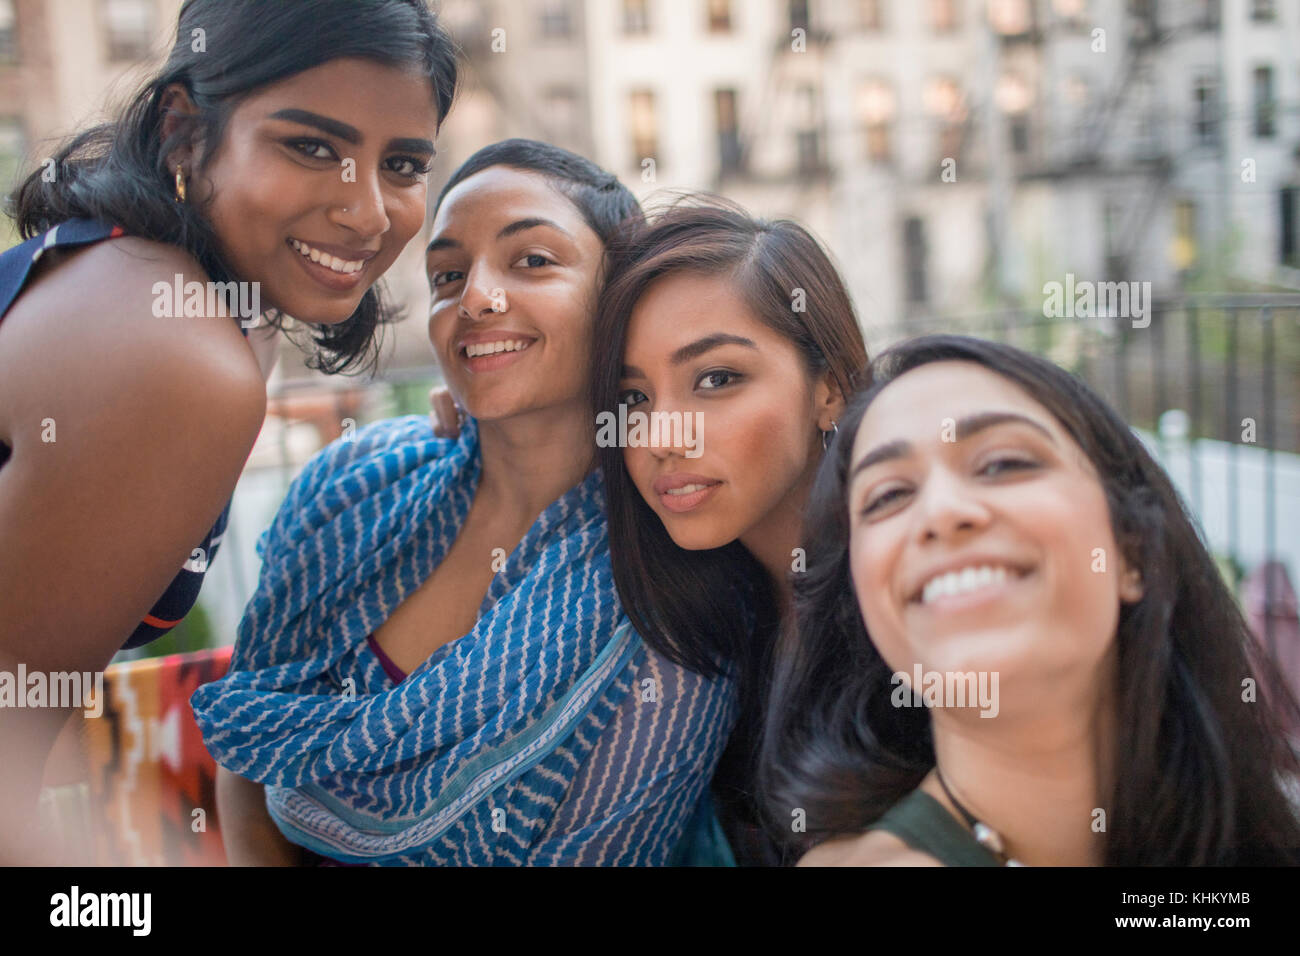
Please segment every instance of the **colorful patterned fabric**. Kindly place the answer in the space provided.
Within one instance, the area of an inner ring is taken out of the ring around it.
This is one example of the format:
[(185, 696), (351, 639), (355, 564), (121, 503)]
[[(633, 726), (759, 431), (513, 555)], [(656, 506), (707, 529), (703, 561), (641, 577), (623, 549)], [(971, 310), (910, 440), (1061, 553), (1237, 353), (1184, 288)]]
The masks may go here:
[[(211, 529), (197, 546), (167, 588), (122, 646), (132, 649), (157, 639), (179, 624), (196, 602), (208, 564), (214, 558), (227, 526), (229, 507), (228, 502)], [(123, 228), (85, 219), (72, 219), (3, 253), (0, 257), (0, 320), (21, 292), (32, 269), (48, 249), (66, 249), (124, 236)], [(10, 449), (0, 442), (0, 467), (10, 456)]]
[(224, 865), (226, 860), (218, 825), (215, 795), (215, 764), (205, 749), (188, 701), (197, 686), (222, 677), (227, 671), (232, 648), (115, 664), (105, 670), (101, 716), (73, 721), (56, 747), (50, 763), (65, 769), (66, 776), (83, 782), (48, 788), (43, 795), (43, 814), (63, 839), (69, 861), (118, 866), (155, 865), (181, 866)]
[(472, 632), (442, 647), (396, 686), (365, 640), (426, 579), (449, 551), (473, 501), (481, 466), (477, 424), (470, 419), (456, 441), (435, 439), (426, 416), (413, 416), (375, 424), (327, 447), (294, 482), (279, 514), (258, 545), (264, 560), (258, 588), (241, 623), (231, 672), (224, 680), (198, 689), (192, 702), (208, 748), (220, 765), (267, 786), (267, 808), (287, 839), (341, 862), (401, 865), (666, 864), (708, 782), (737, 713), (734, 686), (728, 679), (708, 680), (664, 660), (644, 646), (622, 614), (610, 570), (601, 478), (595, 472), (545, 509), (496, 574)]

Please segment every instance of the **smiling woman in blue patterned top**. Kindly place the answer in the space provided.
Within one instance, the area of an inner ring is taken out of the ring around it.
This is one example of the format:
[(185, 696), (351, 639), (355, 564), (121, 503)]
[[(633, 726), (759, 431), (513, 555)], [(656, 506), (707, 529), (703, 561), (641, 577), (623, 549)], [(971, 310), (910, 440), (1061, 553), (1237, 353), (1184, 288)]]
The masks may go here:
[(592, 314), (607, 242), (620, 226), (639, 217), (637, 202), (616, 179), (573, 153), (514, 139), (482, 150), (455, 173), (439, 200), (426, 265), (433, 292), (429, 335), (449, 387), (469, 416), (456, 441), (436, 438), (425, 416), (381, 422), (327, 448), (299, 477), (265, 539), (261, 582), (243, 621), (230, 676), (195, 693), (195, 711), (209, 749), (224, 768), (220, 786), (223, 829), (233, 862), (501, 865), (655, 865), (669, 862), (711, 776), (736, 714), (734, 686), (726, 676), (709, 679), (646, 648), (624, 617), (611, 574), (601, 475), (593, 470), (594, 431), (587, 404)]

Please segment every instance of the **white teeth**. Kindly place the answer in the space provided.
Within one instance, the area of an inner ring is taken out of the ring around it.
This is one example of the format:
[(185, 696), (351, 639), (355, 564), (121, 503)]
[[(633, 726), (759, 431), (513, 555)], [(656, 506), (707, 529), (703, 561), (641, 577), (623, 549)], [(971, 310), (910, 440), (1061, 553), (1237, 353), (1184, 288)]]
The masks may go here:
[(681, 488), (669, 489), (665, 492), (669, 495), (677, 496), (690, 494), (704, 489), (710, 486), (704, 484), (695, 483), (682, 486)]
[(969, 593), (985, 587), (1002, 585), (1007, 580), (1009, 571), (1006, 567), (984, 565), (964, 568), (958, 571), (941, 574), (928, 581), (923, 588), (921, 599), (922, 604), (927, 604), (937, 599)]
[(472, 358), (507, 351), (521, 351), (529, 346), (531, 342), (527, 340), (501, 340), (503, 341), (474, 344), (465, 347), (467, 357)]
[(343, 274), (352, 274), (362, 269), (365, 264), (364, 260), (349, 261), (324, 253), (305, 244), (295, 239), (291, 239), (291, 246), (302, 255), (331, 270)]

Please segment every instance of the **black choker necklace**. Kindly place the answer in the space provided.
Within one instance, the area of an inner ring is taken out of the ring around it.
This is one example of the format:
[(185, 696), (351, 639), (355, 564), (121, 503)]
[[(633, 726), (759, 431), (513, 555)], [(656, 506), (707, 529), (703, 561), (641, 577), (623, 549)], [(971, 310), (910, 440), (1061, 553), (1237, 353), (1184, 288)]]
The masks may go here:
[(948, 798), (973, 833), (976, 841), (993, 855), (1003, 866), (1024, 866), (1018, 861), (1007, 857), (1001, 836), (992, 828), (980, 821), (961, 804), (950, 789), (936, 765), (935, 772), (939, 782)]

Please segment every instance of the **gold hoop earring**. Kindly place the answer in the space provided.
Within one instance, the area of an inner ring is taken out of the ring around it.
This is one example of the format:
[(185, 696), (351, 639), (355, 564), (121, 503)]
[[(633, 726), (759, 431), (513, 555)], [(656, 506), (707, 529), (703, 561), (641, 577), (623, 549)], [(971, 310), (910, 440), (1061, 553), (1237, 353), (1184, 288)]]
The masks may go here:
[(176, 168), (175, 181), (175, 191), (176, 201), (182, 203), (186, 202), (186, 198), (187, 192), (186, 187), (186, 183), (183, 170), (183, 166), (178, 164)]

